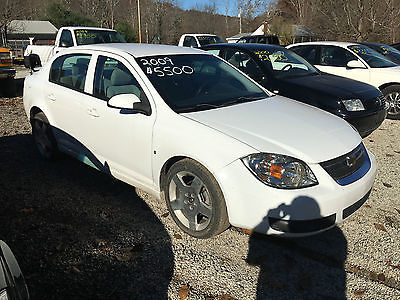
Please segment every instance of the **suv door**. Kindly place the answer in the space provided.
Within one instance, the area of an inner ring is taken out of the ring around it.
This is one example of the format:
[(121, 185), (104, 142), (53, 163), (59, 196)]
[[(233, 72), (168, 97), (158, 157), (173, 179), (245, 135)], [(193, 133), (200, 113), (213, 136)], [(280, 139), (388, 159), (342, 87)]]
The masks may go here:
[(346, 49), (336, 46), (330, 46), (322, 45), (321, 48), (320, 57), (319, 61), (316, 65), (317, 68), (324, 72), (330, 73), (336, 75), (341, 76), (360, 81), (367, 83), (371, 82), (370, 81), (370, 73), (369, 69), (365, 65), (365, 68), (348, 68), (347, 65), (348, 62), (354, 60), (359, 60), (356, 56)]
[(132, 110), (108, 107), (108, 100), (119, 94), (134, 94), (144, 103), (150, 106), (151, 94), (131, 64), (122, 57), (108, 53), (98, 56), (94, 69), (93, 84), (86, 97), (87, 113), (87, 120), (84, 130), (87, 137), (87, 144), (89, 149), (101, 163), (105, 171), (122, 180), (132, 184), (149, 186), (153, 185), (151, 164), (152, 152), (152, 130), (155, 119), (155, 110), (149, 116)]

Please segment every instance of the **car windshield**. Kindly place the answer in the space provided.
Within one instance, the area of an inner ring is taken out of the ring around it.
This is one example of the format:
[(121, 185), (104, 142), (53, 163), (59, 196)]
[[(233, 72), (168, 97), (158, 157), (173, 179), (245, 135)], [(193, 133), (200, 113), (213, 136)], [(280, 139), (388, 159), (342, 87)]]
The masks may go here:
[(360, 56), (371, 68), (378, 68), (393, 67), (397, 65), (381, 54), (370, 48), (366, 46), (360, 45), (353, 45), (347, 47), (353, 52)]
[(119, 33), (115, 31), (103, 30), (93, 30), (83, 29), (79, 29), (74, 31), (77, 43), (77, 45), (99, 44), (106, 43), (124, 43), (126, 42), (123, 38)]
[(271, 49), (254, 51), (254, 53), (258, 58), (272, 73), (274, 77), (278, 79), (290, 77), (307, 76), (319, 74), (319, 71), (304, 59), (295, 53), (289, 50), (282, 48), (273, 48)]
[(394, 62), (398, 64), (400, 63), (400, 51), (390, 46), (386, 45), (380, 45), (378, 46), (382, 54), (390, 59)]
[(223, 43), (222, 39), (217, 36), (197, 36), (197, 38), (201, 46), (203, 46), (211, 44)]
[(141, 68), (168, 106), (176, 112), (187, 112), (211, 109), (246, 102), (258, 100), (268, 97), (265, 91), (238, 71), (222, 60), (212, 55), (197, 54), (193, 55), (177, 55), (142, 57), (136, 59)]

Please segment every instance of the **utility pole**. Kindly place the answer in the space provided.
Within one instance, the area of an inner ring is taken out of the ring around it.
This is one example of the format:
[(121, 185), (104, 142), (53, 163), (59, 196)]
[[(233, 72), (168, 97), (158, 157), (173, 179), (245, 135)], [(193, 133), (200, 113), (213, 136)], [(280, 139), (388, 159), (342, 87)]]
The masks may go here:
[(142, 43), (141, 34), (141, 22), (140, 7), (140, 0), (138, 0), (138, 31), (139, 39), (139, 43)]
[(239, 22), (240, 32), (238, 33), (242, 33), (242, 19), (241, 17), (242, 13), (241, 15), (242, 10), (240, 6), (239, 18)]

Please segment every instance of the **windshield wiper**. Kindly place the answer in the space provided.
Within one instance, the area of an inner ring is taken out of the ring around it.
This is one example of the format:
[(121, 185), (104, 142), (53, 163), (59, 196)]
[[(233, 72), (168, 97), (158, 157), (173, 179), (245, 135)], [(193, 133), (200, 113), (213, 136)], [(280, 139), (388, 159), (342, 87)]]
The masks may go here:
[(257, 100), (259, 100), (267, 98), (267, 96), (243, 96), (236, 98), (230, 101), (225, 102), (219, 105), (219, 107), (223, 107), (232, 105), (242, 103), (249, 102)]
[(200, 103), (193, 106), (186, 107), (180, 108), (176, 108), (176, 111), (180, 113), (185, 112), (192, 112), (204, 110), (216, 108), (222, 107), (221, 106), (213, 104), (205, 103)]

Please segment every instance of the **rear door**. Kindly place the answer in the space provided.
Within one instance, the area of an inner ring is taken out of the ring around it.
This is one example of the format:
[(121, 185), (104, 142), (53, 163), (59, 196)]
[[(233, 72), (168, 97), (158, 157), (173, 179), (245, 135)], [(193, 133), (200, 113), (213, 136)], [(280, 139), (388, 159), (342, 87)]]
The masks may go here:
[(48, 106), (52, 125), (54, 126), (54, 131), (60, 147), (64, 150), (73, 154), (80, 153), (86, 142), (84, 133), (81, 129), (85, 127), (86, 112), (86, 108), (81, 99), (85, 97), (84, 90), (86, 83), (87, 72), (91, 56), (90, 54), (80, 53), (78, 54), (70, 54), (61, 56), (54, 60), (50, 70), (48, 87), (44, 87), (47, 106)]

